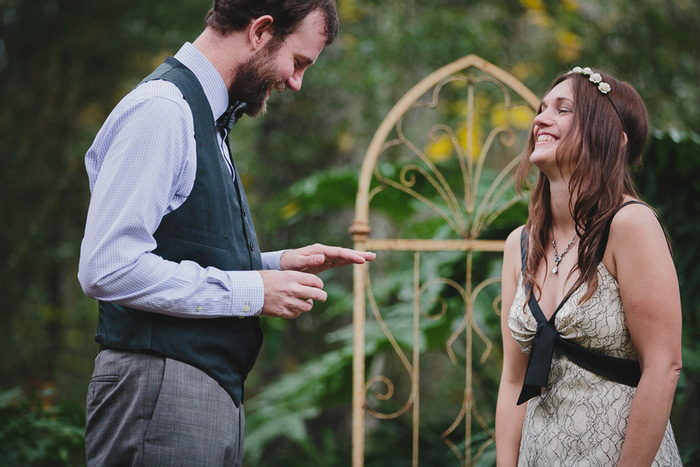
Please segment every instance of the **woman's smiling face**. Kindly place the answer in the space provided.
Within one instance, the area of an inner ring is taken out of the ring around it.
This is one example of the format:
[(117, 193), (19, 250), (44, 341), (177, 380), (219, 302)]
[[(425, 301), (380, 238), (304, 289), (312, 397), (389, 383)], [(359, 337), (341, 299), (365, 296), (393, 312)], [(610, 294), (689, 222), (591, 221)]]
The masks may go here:
[(556, 161), (556, 154), (561, 140), (568, 136), (572, 128), (574, 114), (573, 109), (574, 104), (573, 97), (573, 91), (570, 80), (568, 79), (556, 85), (542, 100), (539, 114), (534, 118), (533, 133), (535, 146), (529, 160), (547, 175), (559, 172)]

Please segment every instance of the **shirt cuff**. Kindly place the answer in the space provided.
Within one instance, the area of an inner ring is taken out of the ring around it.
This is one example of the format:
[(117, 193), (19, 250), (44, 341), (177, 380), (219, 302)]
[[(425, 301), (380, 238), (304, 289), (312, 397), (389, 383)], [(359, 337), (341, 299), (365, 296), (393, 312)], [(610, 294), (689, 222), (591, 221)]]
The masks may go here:
[(266, 252), (261, 254), (262, 260), (262, 270), (281, 270), (280, 263), (282, 254), (289, 250), (286, 249), (272, 252)]
[(231, 315), (241, 317), (260, 316), (264, 303), (264, 287), (262, 279), (258, 271), (230, 271), (228, 274), (232, 283), (231, 292)]

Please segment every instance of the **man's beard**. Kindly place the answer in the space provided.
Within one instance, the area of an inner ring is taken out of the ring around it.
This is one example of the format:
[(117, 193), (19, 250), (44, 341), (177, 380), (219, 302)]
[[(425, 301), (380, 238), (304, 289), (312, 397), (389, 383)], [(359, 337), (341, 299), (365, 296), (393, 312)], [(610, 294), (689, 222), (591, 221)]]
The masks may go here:
[(272, 89), (276, 89), (281, 92), (287, 89), (277, 72), (274, 62), (274, 52), (279, 49), (279, 44), (269, 43), (259, 52), (238, 67), (235, 77), (233, 86), (229, 93), (230, 102), (240, 101), (248, 103), (246, 113), (252, 117), (264, 114), (267, 109), (267, 100)]

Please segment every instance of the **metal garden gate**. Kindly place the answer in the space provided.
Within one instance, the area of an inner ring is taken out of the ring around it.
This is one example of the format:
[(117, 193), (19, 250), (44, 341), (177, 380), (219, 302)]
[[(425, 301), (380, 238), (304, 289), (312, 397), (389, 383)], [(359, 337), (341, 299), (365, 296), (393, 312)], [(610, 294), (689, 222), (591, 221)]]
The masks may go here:
[[(494, 440), (489, 420), (493, 418), (495, 394), (485, 403), (477, 396), (483, 382), (475, 380), (475, 364), (490, 374), (501, 369), (497, 347), (484, 329), (499, 316), (500, 276), (496, 268), (475, 274), (475, 260), (483, 270), (483, 255), (503, 252), (504, 239), (498, 219), (522, 200), (514, 193), (514, 172), (540, 100), (512, 75), (476, 56), (470, 54), (433, 72), (407, 92), (395, 105), (378, 128), (370, 144), (361, 169), (354, 221), (351, 229), (355, 249), (378, 252), (380, 257), (398, 255), (395, 260), (354, 266), (353, 445), (353, 467), (365, 464), (368, 437), (374, 450), (394, 450), (398, 463), (417, 465), (424, 445), (437, 437), (423, 436), (422, 429), (436, 429), (445, 451), (455, 464), (474, 465)], [(405, 432), (404, 443), (394, 447), (388, 436), (373, 441), (372, 434), (392, 420), (395, 424), (394, 432)], [(454, 390), (436, 394), (427, 391), (442, 382)], [(442, 277), (439, 270), (445, 262), (451, 264), (450, 277)], [(373, 286), (374, 272), (386, 286)], [(380, 298), (380, 288), (397, 290)], [(448, 384), (448, 378), (459, 380)]]

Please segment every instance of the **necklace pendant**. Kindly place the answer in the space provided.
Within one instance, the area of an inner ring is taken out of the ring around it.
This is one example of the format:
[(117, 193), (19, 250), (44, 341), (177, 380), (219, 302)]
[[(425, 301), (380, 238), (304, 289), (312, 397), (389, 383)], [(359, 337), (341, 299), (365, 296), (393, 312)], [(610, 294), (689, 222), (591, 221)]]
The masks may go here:
[(552, 237), (552, 244), (554, 252), (554, 267), (552, 270), (553, 275), (558, 273), (558, 265), (561, 261), (564, 255), (568, 252), (570, 248), (573, 244), (577, 237), (576, 233), (565, 249), (561, 254), (558, 253), (556, 245), (556, 241)]

